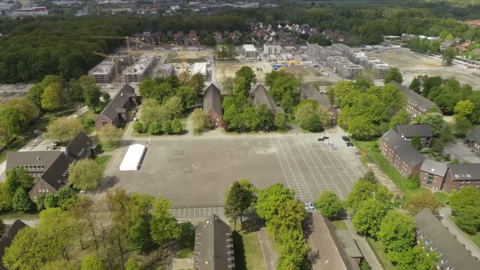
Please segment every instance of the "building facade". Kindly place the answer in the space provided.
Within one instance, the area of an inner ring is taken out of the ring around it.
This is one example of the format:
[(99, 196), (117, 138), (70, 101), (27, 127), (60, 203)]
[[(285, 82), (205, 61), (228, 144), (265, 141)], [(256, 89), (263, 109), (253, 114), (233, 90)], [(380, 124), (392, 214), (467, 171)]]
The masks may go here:
[(281, 53), (281, 45), (277, 44), (268, 43), (264, 44), (264, 54), (267, 55), (272, 55), (272, 54), (276, 55)]
[(480, 151), (480, 125), (479, 125), (467, 135), (465, 140), (468, 145), (473, 148)]
[(222, 105), (221, 92), (213, 83), (205, 90), (204, 95), (203, 109), (209, 116), (212, 128), (215, 128), (223, 126), (223, 116)]
[(398, 134), (409, 143), (415, 135), (419, 135), (421, 140), (421, 145), (422, 149), (430, 147), (433, 137), (431, 129), (429, 125), (396, 125), (392, 130)]
[(423, 163), (420, 169), (419, 177), (420, 185), (423, 187), (431, 189), (435, 191), (443, 190), (443, 186), (445, 181), (445, 177), (448, 169), (447, 164), (442, 163), (427, 159)]
[(443, 189), (449, 194), (453, 189), (459, 190), (465, 187), (470, 186), (480, 189), (480, 164), (449, 164), (447, 173), (445, 178), (444, 185)]
[(430, 110), (434, 107), (437, 107), (436, 104), (419, 94), (400, 84), (394, 81), (389, 83), (396, 86), (397, 86), (401, 92), (403, 92), (405, 96), (405, 108), (413, 119), (419, 115), (424, 115)]
[(113, 125), (117, 127), (121, 125), (125, 124), (130, 120), (129, 113), (132, 108), (136, 106), (136, 97), (135, 90), (131, 85), (126, 84), (114, 97), (110, 102), (100, 114), (95, 121), (95, 128), (98, 133), (104, 126), (109, 125)]

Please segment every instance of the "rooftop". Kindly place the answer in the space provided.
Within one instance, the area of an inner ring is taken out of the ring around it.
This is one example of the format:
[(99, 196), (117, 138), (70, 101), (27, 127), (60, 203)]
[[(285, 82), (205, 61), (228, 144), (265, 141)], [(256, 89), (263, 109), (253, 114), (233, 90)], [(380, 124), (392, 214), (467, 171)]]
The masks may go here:
[(412, 146), (395, 132), (394, 133), (393, 129), (387, 132), (382, 136), (382, 140), (406, 163), (407, 163), (409, 167), (413, 167), (426, 159), (423, 155)]
[(207, 74), (207, 64), (205, 63), (194, 63), (193, 65), (193, 69), (192, 74), (194, 75), (198, 73), (205, 75)]
[(91, 75), (106, 75), (110, 73), (114, 70), (115, 66), (114, 62), (110, 60), (105, 60), (103, 61), (92, 69), (89, 73)]
[(260, 84), (251, 92), (254, 96), (254, 103), (256, 107), (260, 107), (262, 104), (266, 104), (269, 109), (276, 113), (284, 113), (284, 111), (279, 105), (278, 107), (276, 103), (269, 93), (269, 92), (264, 86)]
[(473, 180), (480, 180), (480, 163), (475, 163), (473, 164), (448, 164), (449, 172), (453, 180), (459, 180), (463, 181), (464, 180), (468, 181)]
[[(5, 254), (5, 248), (10, 247), (11, 244), (17, 233), (22, 229), (26, 227), (27, 227), (27, 225), (21, 221), (17, 219), (6, 231), (2, 237), (0, 239), (0, 258), (2, 258)], [(7, 270), (7, 269), (3, 264), (2, 260), (0, 260), (0, 270)]]
[(141, 56), (140, 56), (138, 61), (132, 66), (126, 69), (123, 73), (126, 75), (128, 75), (141, 74), (145, 72), (155, 59), (155, 56), (151, 55), (143, 55)]
[(173, 65), (171, 64), (161, 64), (156, 73), (159, 74), (169, 74), (171, 69), (173, 68)]
[(480, 144), (480, 124), (465, 137), (470, 141), (476, 142), (476, 143)]
[(319, 104), (327, 108), (328, 109), (332, 107), (329, 100), (328, 99), (325, 95), (321, 93), (316, 89), (315, 88), (312, 83), (306, 83), (301, 89), (300, 91), (302, 92), (304, 96), (308, 97), (310, 99), (316, 100)]
[(436, 106), (436, 104), (419, 94), (400, 84), (394, 81), (391, 81), (390, 84), (397, 86), (401, 92), (402, 91), (405, 95), (408, 103), (424, 113), (428, 112), (431, 108)]
[(102, 112), (97, 118), (98, 119), (103, 116), (104, 116), (111, 120), (115, 120), (115, 119), (118, 115), (117, 108), (123, 108), (128, 101), (131, 96), (135, 96), (135, 89), (131, 86), (129, 84), (125, 84), (119, 91), (112, 99)]
[(449, 231), (432, 213), (429, 209), (425, 209), (414, 217), (415, 219), (415, 226), (417, 229), (417, 239), (423, 242), (426, 248), (433, 249), (436, 253), (441, 254), (438, 264), (443, 269), (447, 269), (448, 266), (459, 270), (468, 269), (480, 269), (480, 264), (463, 245), (459, 243), (455, 236), (452, 235)]
[(392, 130), (396, 132), (398, 134), (403, 138), (411, 138), (418, 134), (421, 137), (433, 137), (431, 129), (429, 125), (396, 125)]
[(243, 47), (244, 50), (247, 51), (257, 51), (254, 45), (250, 44), (244, 44)]
[(221, 95), (221, 91), (212, 83), (206, 89), (204, 93), (204, 102), (203, 107), (204, 111), (208, 112), (212, 110), (212, 109), (220, 115), (222, 115), (222, 109), (221, 105), (222, 105)]
[(447, 164), (446, 164), (428, 159), (426, 159), (423, 163), (420, 170), (428, 173), (431, 174), (443, 177), (445, 177), (448, 168)]

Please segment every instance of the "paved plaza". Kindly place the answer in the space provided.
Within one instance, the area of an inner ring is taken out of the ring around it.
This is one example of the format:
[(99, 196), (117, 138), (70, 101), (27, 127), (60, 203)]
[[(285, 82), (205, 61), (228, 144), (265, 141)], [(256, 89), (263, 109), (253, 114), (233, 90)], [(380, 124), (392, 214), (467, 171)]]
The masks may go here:
[(313, 137), (279, 137), (259, 138), (237, 137), (217, 139), (191, 140), (152, 141), (147, 144), (147, 151), (139, 171), (121, 172), (117, 169), (128, 147), (121, 148), (118, 153), (119, 157), (112, 160), (113, 187), (124, 189), (130, 192), (147, 193), (157, 197), (162, 196), (172, 201), (176, 217), (201, 216), (224, 212), (221, 208), (225, 190), (236, 180), (247, 178), (256, 186), (262, 189), (278, 182), (295, 191), (297, 199), (304, 202), (315, 201), (324, 190), (333, 190), (344, 200), (360, 175), (360, 163), (353, 150), (347, 148), (339, 137), (331, 138), (339, 149), (331, 151), (324, 142), (319, 142)]

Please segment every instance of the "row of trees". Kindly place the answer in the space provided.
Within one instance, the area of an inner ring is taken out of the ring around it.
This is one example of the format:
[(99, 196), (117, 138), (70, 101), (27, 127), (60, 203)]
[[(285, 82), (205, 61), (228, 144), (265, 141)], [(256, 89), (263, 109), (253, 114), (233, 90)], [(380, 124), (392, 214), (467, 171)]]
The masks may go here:
[(449, 204), (454, 213), (455, 218), (455, 222), (458, 226), (462, 230), (471, 235), (475, 235), (476, 233), (480, 231), (480, 191), (474, 187), (464, 187), (458, 193), (456, 190), (452, 190), (451, 194), (448, 197)]
[[(137, 254), (144, 256), (151, 264), (166, 255), (171, 240), (179, 237), (181, 230), (174, 217), (170, 216), (169, 209), (171, 202), (160, 197), (156, 201), (152, 196), (138, 193), (130, 194), (122, 190), (107, 191), (105, 199), (93, 201), (85, 197), (70, 197), (70, 203), (65, 207), (50, 207), (45, 203), (46, 209), (40, 213), (40, 222), (36, 228), (27, 227), (19, 231), (9, 248), (4, 251), (3, 263), (9, 269), (47, 269), (51, 270), (70, 269), (79, 269), (78, 261), (82, 261), (80, 269), (119, 269), (136, 270), (140, 269), (133, 257)], [(84, 250), (81, 255), (76, 252), (79, 248)], [(107, 215), (104, 209), (110, 210)]]

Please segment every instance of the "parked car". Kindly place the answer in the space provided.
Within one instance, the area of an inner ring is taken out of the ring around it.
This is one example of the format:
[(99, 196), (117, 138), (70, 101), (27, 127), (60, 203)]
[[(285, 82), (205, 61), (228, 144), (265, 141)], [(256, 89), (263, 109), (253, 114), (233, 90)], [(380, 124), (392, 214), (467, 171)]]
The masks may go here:
[(310, 206), (309, 203), (305, 203), (305, 208), (306, 210), (310, 210)]
[(349, 143), (350, 139), (346, 136), (343, 136), (341, 137), (343, 141), (344, 140), (346, 143), (348, 141)]
[(324, 139), (322, 138), (317, 138), (317, 141), (324, 141)]
[(324, 135), (323, 139), (329, 139), (329, 137), (325, 136)]
[(311, 210), (315, 210), (315, 206), (313, 202), (309, 202), (308, 205), (309, 205), (309, 209)]

